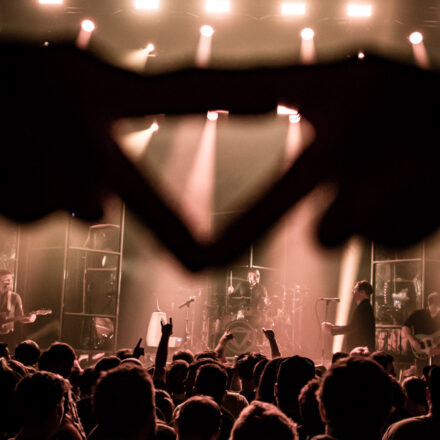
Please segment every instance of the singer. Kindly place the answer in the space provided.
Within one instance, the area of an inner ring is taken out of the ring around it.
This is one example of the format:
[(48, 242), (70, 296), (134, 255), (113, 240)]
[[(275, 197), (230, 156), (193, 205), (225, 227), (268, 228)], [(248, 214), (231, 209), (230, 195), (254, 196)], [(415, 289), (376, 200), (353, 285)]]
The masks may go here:
[(375, 349), (375, 319), (372, 307), (370, 302), (370, 298), (373, 292), (371, 284), (367, 280), (363, 280), (356, 283), (352, 291), (352, 296), (356, 306), (354, 310), (349, 325), (337, 326), (328, 322), (321, 323), (322, 330), (333, 335), (345, 334), (345, 350), (349, 352), (356, 347), (367, 346), (371, 354)]

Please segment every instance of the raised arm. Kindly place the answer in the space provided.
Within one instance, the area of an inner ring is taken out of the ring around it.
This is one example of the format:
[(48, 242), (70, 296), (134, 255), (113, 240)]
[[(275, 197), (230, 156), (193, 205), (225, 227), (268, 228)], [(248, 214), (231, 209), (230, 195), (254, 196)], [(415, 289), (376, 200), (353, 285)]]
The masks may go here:
[(272, 329), (268, 329), (262, 328), (262, 330), (270, 345), (271, 351), (271, 358), (273, 359), (277, 357), (280, 357), (281, 355), (276, 339), (274, 331)]
[(221, 337), (214, 351), (216, 352), (218, 357), (221, 362), (226, 362), (226, 358), (224, 353), (227, 344), (232, 338), (233, 340), (233, 334), (229, 331), (231, 330), (226, 330), (224, 334)]
[(153, 382), (156, 383), (160, 382), (164, 383), (166, 378), (165, 373), (165, 369), (168, 353), (168, 347), (169, 339), (172, 334), (173, 328), (172, 319), (170, 316), (169, 320), (169, 324), (164, 324), (161, 320), (161, 327), (162, 333), (160, 341), (157, 350), (156, 354), (154, 371), (153, 378)]

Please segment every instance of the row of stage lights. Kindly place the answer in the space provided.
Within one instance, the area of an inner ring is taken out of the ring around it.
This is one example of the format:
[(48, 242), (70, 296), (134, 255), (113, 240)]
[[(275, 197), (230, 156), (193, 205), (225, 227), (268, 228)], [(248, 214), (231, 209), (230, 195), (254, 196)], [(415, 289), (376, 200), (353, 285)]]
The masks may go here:
[[(88, 42), (92, 33), (95, 29), (95, 25), (93, 21), (86, 19), (81, 22), (81, 31), (78, 37), (78, 42), (79, 46), (83, 45), (80, 41)], [(295, 124), (301, 122), (301, 115), (297, 110), (280, 105), (277, 106), (277, 114), (287, 116), (290, 122)], [(413, 47), (417, 56), (417, 46), (423, 46), (423, 35), (417, 31), (411, 33), (408, 38)], [(300, 34), (303, 41), (311, 41), (314, 39), (315, 33), (313, 29), (309, 28), (303, 28)], [(215, 32), (212, 26), (205, 25), (200, 28), (201, 37), (211, 38)], [(207, 119), (212, 122), (218, 121), (219, 113), (229, 113), (223, 110), (216, 111), (207, 111)], [(155, 50), (155, 47), (153, 43), (148, 43), (144, 50), (147, 57), (152, 55)], [(159, 125), (154, 121), (148, 130), (152, 133), (158, 131)], [(361, 60), (365, 58), (365, 54), (363, 52), (359, 52), (357, 57)], [(54, 0), (39, 0), (42, 1), (56, 1)], [(45, 42), (46, 47), (49, 43)]]
[[(279, 4), (279, 12), (284, 16), (306, 16), (308, 8), (306, 2), (281, 1)], [(373, 7), (371, 4), (363, 3), (347, 3), (345, 10), (347, 17), (371, 17), (373, 12)], [(231, 12), (231, 0), (205, 0), (205, 11), (209, 13), (227, 14)], [(160, 6), (160, 0), (133, 0), (133, 5), (135, 9), (142, 10), (148, 10), (152, 11), (159, 10)], [(65, 0), (38, 0), (39, 4), (52, 5), (62, 5)]]

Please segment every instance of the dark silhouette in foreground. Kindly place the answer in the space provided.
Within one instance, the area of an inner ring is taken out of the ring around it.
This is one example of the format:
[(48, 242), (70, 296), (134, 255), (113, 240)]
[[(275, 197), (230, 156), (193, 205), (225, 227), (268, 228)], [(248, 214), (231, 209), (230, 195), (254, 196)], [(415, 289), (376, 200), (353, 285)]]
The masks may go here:
[[(406, 245), (415, 242), (437, 229), (440, 219), (438, 190), (440, 175), (437, 168), (440, 157), (437, 130), (439, 119), (439, 74), (367, 54), (363, 61), (354, 57), (326, 64), (243, 70), (205, 70), (189, 69), (153, 76), (145, 77), (107, 65), (91, 55), (68, 45), (39, 48), (19, 43), (3, 43), (0, 48), (3, 63), (1, 91), (4, 114), (1, 123), (3, 163), (9, 164), (1, 172), (0, 183), (8, 188), (2, 201), (2, 214), (19, 222), (32, 221), (62, 208), (83, 219), (98, 220), (102, 213), (102, 201), (110, 194), (118, 194), (127, 205), (190, 270), (198, 270), (211, 265), (223, 264), (235, 256), (269, 228), (290, 208), (319, 185), (331, 182), (338, 193), (321, 221), (318, 233), (322, 243), (330, 246), (339, 244), (355, 233), (377, 242), (394, 245)], [(227, 109), (232, 113), (253, 113), (273, 110), (278, 102), (295, 108), (316, 127), (316, 138), (291, 167), (260, 199), (219, 235), (202, 243), (155, 191), (152, 185), (123, 154), (111, 136), (112, 123), (119, 118), (161, 113), (176, 114), (203, 112), (214, 109)]]

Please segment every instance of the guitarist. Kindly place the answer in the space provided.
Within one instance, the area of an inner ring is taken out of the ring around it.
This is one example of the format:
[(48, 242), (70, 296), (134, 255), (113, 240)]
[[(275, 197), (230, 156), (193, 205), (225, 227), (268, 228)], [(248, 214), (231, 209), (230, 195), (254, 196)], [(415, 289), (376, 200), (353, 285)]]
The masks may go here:
[(21, 298), (19, 294), (11, 291), (13, 284), (13, 275), (8, 269), (0, 269), (0, 342), (4, 342), (7, 343), (11, 354), (15, 348), (16, 342), (15, 327), (13, 319), (22, 317), (24, 317), (18, 320), (23, 323), (33, 323), (36, 319), (36, 314), (25, 316), (23, 311)]
[[(423, 348), (415, 336), (420, 334), (431, 335), (440, 330), (440, 292), (434, 292), (429, 294), (427, 299), (428, 305), (427, 309), (421, 309), (414, 312), (408, 317), (401, 330), (402, 337), (406, 337), (414, 351), (419, 351)], [(433, 347), (429, 355), (433, 357), (433, 362), (438, 364), (440, 361), (440, 347)], [(421, 374), (423, 367), (428, 364), (428, 360), (416, 358), (416, 366), (417, 374)]]

